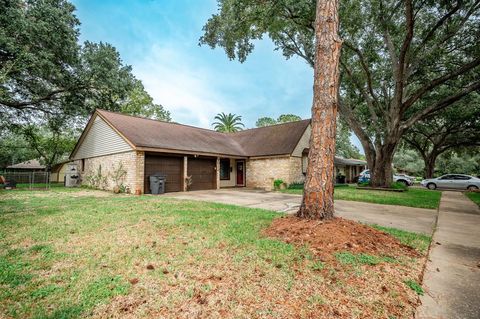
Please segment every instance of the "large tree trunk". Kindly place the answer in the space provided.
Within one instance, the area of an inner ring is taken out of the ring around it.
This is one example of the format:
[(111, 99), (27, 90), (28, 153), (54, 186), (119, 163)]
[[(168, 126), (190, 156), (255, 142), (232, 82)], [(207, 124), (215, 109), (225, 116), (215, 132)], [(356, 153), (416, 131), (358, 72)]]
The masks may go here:
[(424, 174), (426, 179), (433, 178), (436, 160), (438, 156), (437, 154), (431, 153), (424, 157), (424, 166), (425, 164), (424, 170)]
[(371, 168), (371, 186), (376, 187), (390, 187), (392, 183), (393, 179), (393, 171), (392, 167), (393, 159), (389, 156), (385, 156), (380, 151), (377, 155), (376, 163), (372, 171)]
[(314, 91), (311, 122), (312, 130), (310, 141), (307, 172), (302, 203), (296, 216), (312, 219), (325, 219), (332, 218), (334, 213), (333, 193), (334, 189), (334, 162), (339, 79), (339, 64), (341, 41), (338, 36), (338, 0), (317, 0), (315, 31), (316, 35), (316, 46), (314, 76)]
[(371, 176), (371, 185), (374, 187), (390, 187), (393, 181), (393, 169), (392, 165), (393, 163), (393, 157), (395, 152), (396, 144), (392, 143), (380, 146), (380, 149), (376, 150), (375, 157), (375, 161), (374, 166), (370, 168)]

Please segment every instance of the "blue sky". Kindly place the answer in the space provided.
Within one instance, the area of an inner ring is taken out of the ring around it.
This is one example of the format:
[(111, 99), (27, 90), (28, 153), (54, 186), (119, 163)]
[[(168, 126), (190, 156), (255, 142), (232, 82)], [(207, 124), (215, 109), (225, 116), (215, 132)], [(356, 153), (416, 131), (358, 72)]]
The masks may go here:
[(199, 47), (198, 40), (202, 33), (202, 27), (210, 16), (218, 10), (216, 0), (101, 0), (73, 0), (77, 10), (76, 14), (81, 22), (81, 41), (108, 42), (116, 47), (125, 63), (132, 66), (134, 75), (142, 81), (146, 89), (155, 101), (170, 110), (174, 120), (181, 123), (210, 128), (214, 117), (218, 112), (235, 113), (242, 116), (246, 127), (254, 127), (256, 119), (264, 116), (277, 117), (281, 114), (292, 113), (305, 118), (309, 118), (312, 98), (313, 70), (300, 58), (285, 59), (280, 52), (274, 50), (274, 46), (268, 38), (257, 42), (255, 50), (243, 64), (237, 61), (230, 61), (221, 48), (213, 50), (206, 46)]

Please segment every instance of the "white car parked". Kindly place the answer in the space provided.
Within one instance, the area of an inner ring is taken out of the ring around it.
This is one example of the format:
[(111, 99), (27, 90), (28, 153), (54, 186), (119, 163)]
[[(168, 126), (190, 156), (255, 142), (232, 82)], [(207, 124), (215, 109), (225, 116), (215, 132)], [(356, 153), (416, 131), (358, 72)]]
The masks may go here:
[[(414, 183), (415, 178), (407, 175), (405, 174), (394, 174), (393, 177), (393, 182), (398, 182), (403, 184), (406, 186), (412, 186)], [(370, 180), (370, 171), (371, 170), (367, 169), (361, 172), (359, 176), (359, 182), (369, 182)]]
[(448, 174), (435, 178), (422, 180), (421, 185), (429, 189), (433, 190), (437, 188), (461, 189), (466, 190), (471, 190), (471, 191), (480, 189), (480, 178), (475, 177), (467, 175), (457, 174)]

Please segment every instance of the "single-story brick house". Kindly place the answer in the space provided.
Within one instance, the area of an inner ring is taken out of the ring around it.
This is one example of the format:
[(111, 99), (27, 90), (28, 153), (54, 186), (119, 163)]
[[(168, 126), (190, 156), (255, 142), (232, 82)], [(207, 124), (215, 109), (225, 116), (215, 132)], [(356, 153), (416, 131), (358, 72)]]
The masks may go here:
[[(166, 192), (194, 190), (216, 189), (226, 187), (245, 187), (271, 189), (274, 179), (281, 179), (288, 184), (303, 181), (306, 168), (306, 159), (310, 133), (310, 120), (304, 120), (254, 129), (249, 129), (234, 133), (223, 133), (196, 127), (147, 119), (97, 109), (90, 119), (71, 155), (70, 159), (77, 163), (82, 179), (82, 183), (88, 183), (88, 177), (100, 173), (104, 176), (112, 176), (120, 165), (125, 169), (126, 174), (122, 183), (135, 193), (150, 193), (148, 176), (158, 172), (166, 175)], [(115, 186), (112, 178), (106, 178), (104, 188), (111, 189)], [(188, 187), (186, 177), (191, 177), (192, 184)], [(356, 166), (365, 167), (364, 163)]]

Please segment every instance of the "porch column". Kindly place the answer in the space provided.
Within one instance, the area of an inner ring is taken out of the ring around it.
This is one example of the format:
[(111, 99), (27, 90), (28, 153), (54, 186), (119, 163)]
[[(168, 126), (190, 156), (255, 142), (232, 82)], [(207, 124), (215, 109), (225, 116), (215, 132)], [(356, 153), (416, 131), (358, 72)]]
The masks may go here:
[(145, 153), (142, 151), (137, 151), (135, 154), (135, 189), (131, 191), (133, 192), (137, 195), (144, 194), (145, 191), (144, 186), (145, 182), (145, 178), (148, 178), (148, 176), (145, 176)]
[(183, 186), (183, 191), (186, 192), (188, 187), (186, 181), (187, 176), (188, 172), (188, 157), (186, 156), (184, 156), (183, 171), (183, 180), (182, 184)]
[(217, 157), (216, 162), (216, 189), (220, 189), (220, 157)]

